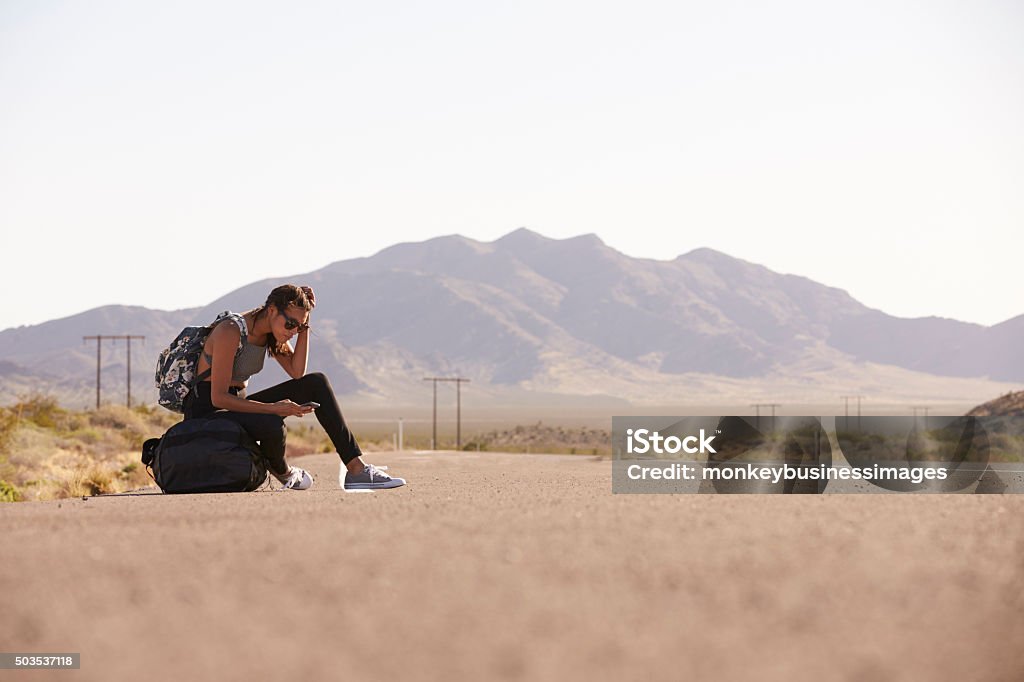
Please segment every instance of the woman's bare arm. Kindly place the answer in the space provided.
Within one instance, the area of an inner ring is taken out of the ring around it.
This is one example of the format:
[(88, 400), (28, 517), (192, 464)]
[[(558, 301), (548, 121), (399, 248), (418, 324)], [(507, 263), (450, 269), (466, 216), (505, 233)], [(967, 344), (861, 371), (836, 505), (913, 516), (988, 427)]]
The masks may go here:
[[(308, 365), (309, 339), (309, 331), (308, 327), (296, 334), (296, 343), (290, 354), (283, 354), (275, 356), (281, 366), (291, 378), (298, 379), (305, 375)], [(302, 289), (311, 305), (315, 308), (316, 300), (314, 291), (308, 286), (303, 286)]]
[(229, 392), (235, 355), (240, 339), (240, 330), (233, 324), (222, 324), (216, 326), (208, 338), (206, 346), (212, 358), (211, 389), (211, 401), (214, 407), (236, 412), (271, 414), (282, 416), (301, 416), (312, 410), (298, 405), (289, 399), (273, 403), (263, 403), (238, 397)]
[(291, 353), (287, 355), (281, 354), (274, 356), (287, 374), (293, 379), (298, 379), (305, 375), (308, 364), (308, 355), (309, 349), (308, 342), (309, 330), (307, 329), (298, 333), (295, 338), (295, 346)]

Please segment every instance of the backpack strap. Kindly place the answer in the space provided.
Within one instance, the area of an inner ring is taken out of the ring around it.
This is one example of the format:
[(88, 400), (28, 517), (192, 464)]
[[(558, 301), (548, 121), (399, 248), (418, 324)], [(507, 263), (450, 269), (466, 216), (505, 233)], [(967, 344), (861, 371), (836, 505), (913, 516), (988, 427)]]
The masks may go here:
[[(236, 357), (240, 354), (248, 334), (247, 324), (242, 316), (228, 311), (224, 311), (218, 315), (212, 323), (208, 325), (208, 329), (212, 330), (216, 325), (225, 320), (229, 320), (237, 326), (240, 332), (239, 346), (235, 353)], [(210, 367), (196, 377), (193, 388), (198, 387), (198, 385), (207, 379), (212, 375), (212, 358), (207, 356), (203, 350), (199, 351), (206, 357)]]
[[(248, 334), (248, 327), (243, 316), (227, 311), (223, 311), (208, 327), (211, 331), (216, 325), (225, 320), (229, 320), (237, 326), (240, 333), (239, 344), (235, 354), (236, 358), (240, 354), (246, 342)], [(212, 358), (206, 355), (208, 363), (210, 363), (212, 372)]]
[(224, 311), (216, 317), (209, 327), (212, 328), (223, 320), (228, 319), (232, 321), (238, 328), (240, 332), (240, 337), (239, 348), (236, 354), (241, 351), (242, 346), (248, 334), (248, 327), (243, 316), (228, 311)]

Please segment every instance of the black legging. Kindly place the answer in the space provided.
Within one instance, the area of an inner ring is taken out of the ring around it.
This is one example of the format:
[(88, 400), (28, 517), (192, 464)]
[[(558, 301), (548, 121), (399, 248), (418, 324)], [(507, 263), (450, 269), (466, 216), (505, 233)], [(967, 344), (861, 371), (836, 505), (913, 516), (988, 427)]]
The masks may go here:
[[(298, 379), (290, 380), (248, 396), (249, 400), (266, 403), (272, 403), (287, 399), (299, 404), (316, 401), (321, 406), (315, 410), (316, 417), (326, 431), (342, 460), (346, 464), (362, 454), (353, 434), (348, 429), (329, 381), (323, 373), (310, 373)], [(205, 417), (217, 412), (217, 417), (232, 420), (244, 427), (253, 439), (258, 441), (272, 471), (281, 476), (288, 471), (288, 466), (285, 461), (286, 428), (283, 417), (270, 414), (248, 413), (219, 410), (213, 406), (211, 399), (211, 385), (207, 380), (198, 384), (185, 400), (185, 419)], [(246, 398), (244, 390), (231, 388), (230, 393)]]

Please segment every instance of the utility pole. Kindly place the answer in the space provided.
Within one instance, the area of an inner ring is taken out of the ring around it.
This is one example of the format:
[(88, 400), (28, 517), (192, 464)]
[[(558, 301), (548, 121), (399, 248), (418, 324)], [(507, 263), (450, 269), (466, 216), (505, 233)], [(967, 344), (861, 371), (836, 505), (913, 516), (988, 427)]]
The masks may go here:
[(94, 339), (97, 343), (97, 355), (96, 378), (96, 409), (98, 410), (100, 406), (101, 367), (101, 349), (103, 336), (83, 336), (83, 342), (87, 342)]
[(97, 342), (96, 397), (96, 407), (98, 410), (100, 406), (101, 384), (101, 348), (103, 340), (126, 340), (127, 344), (127, 406), (131, 408), (131, 341), (134, 339), (140, 339), (144, 341), (145, 336), (135, 335), (96, 335), (94, 336), (83, 336), (83, 341), (86, 342), (92, 340)]
[(919, 409), (923, 410), (924, 414), (924, 427), (926, 431), (928, 428), (928, 416), (929, 406), (913, 406), (911, 408), (914, 412), (914, 423), (916, 427), (918, 412)]
[(455, 378), (454, 381), (456, 383), (457, 395), (457, 438), (456, 449), (461, 451), (461, 384), (465, 382), (469, 382), (469, 379)]
[(122, 337), (126, 340), (127, 348), (127, 396), (126, 403), (128, 408), (131, 409), (131, 341), (134, 339), (139, 339), (144, 342), (146, 336), (130, 335), (126, 335)]
[(760, 429), (759, 421), (760, 419), (760, 407), (771, 407), (771, 426), (774, 430), (775, 422), (775, 408), (781, 406), (780, 404), (768, 403), (763, 403), (757, 404), (750, 405), (756, 409), (755, 428)]
[(432, 421), (433, 427), (431, 443), (431, 450), (435, 450), (437, 441), (437, 378), (424, 378), (424, 381), (433, 381), (433, 419)]
[(861, 424), (861, 399), (865, 396), (857, 395), (851, 396), (841, 396), (841, 398), (844, 402), (845, 408), (845, 420), (846, 426), (848, 429), (849, 409), (849, 401), (854, 398), (857, 402), (857, 429), (860, 430)]
[(452, 382), (456, 383), (457, 393), (457, 449), (461, 449), (461, 383), (469, 383), (469, 379), (458, 377), (425, 377), (423, 381), (431, 381), (433, 384), (433, 430), (432, 449), (437, 449), (437, 382)]

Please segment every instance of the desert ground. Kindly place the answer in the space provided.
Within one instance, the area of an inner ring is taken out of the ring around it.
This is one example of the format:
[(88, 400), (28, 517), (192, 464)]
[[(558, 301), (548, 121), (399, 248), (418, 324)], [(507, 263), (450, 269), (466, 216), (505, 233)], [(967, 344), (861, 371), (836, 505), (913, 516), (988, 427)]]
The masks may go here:
[(583, 456), (403, 452), (374, 453), (371, 460), (410, 480), (404, 488), (358, 494), (339, 491), (335, 455), (313, 455), (295, 460), (317, 478), (312, 490), (181, 496), (148, 493), (0, 505), (2, 536), (0, 650), (8, 652), (81, 652), (80, 671), (2, 671), (3, 679), (64, 680), (233, 680), (278, 679), (410, 680), (708, 680), (1024, 680), (1024, 495), (613, 495), (610, 461)]

